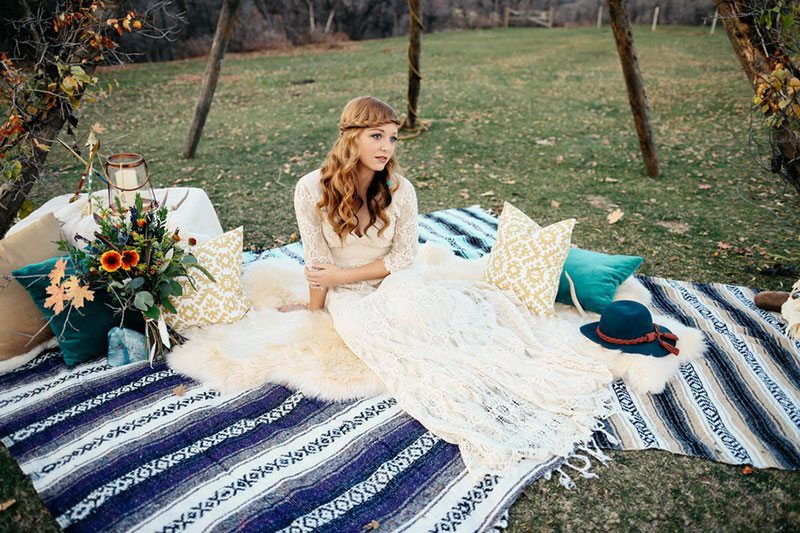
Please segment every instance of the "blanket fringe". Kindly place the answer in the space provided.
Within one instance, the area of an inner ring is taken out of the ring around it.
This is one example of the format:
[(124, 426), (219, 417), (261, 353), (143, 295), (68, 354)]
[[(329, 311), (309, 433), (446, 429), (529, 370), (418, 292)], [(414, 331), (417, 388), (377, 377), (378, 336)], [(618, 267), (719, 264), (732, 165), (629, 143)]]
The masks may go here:
[[(605, 467), (613, 459), (602, 450), (593, 436), (589, 441), (577, 444), (574, 451), (566, 457), (559, 467), (544, 475), (545, 480), (550, 480), (554, 473), (558, 473), (559, 477), (559, 483), (565, 488), (569, 490), (575, 489), (576, 485), (572, 477), (565, 469), (569, 468), (577, 472), (583, 478), (589, 479), (599, 477), (596, 473), (591, 471), (593, 458)], [(602, 431), (611, 443), (616, 443), (616, 438), (612, 436), (603, 428), (597, 428), (597, 431)]]

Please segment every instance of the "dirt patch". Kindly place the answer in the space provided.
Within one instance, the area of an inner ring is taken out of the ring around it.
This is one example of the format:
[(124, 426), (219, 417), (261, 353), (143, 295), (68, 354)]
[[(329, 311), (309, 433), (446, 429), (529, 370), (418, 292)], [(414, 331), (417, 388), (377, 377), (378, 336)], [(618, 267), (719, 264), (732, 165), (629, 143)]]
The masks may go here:
[(677, 234), (684, 234), (688, 232), (692, 227), (688, 224), (683, 222), (673, 221), (659, 221), (654, 223), (657, 225), (666, 228), (670, 233)]
[(598, 195), (591, 195), (587, 197), (587, 201), (594, 207), (599, 209), (606, 210), (618, 207), (619, 206), (611, 201), (611, 200), (604, 196)]

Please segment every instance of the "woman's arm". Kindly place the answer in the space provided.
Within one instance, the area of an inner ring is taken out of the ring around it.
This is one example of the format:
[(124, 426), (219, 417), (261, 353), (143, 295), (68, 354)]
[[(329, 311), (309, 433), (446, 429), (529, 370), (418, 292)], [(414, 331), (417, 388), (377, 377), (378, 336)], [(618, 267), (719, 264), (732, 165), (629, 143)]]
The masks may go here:
[(309, 310), (322, 310), (325, 306), (325, 302), (328, 289), (325, 287), (318, 289), (313, 288), (309, 285)]
[[(306, 269), (306, 278), (309, 283), (310, 287), (320, 287), (326, 291), (328, 287), (370, 280), (376, 280), (385, 278), (389, 273), (385, 267), (384, 259), (379, 259), (364, 265), (353, 268), (344, 269), (331, 265), (319, 263), (313, 264), (311, 269)], [(316, 291), (312, 288), (312, 294)]]
[[(331, 267), (333, 262), (332, 255), (323, 235), (321, 221), (316, 211), (316, 199), (302, 178), (295, 187), (294, 206), (304, 251), (304, 257), (306, 265), (318, 265), (322, 264)], [(328, 288), (315, 287), (309, 279), (309, 309), (316, 310), (324, 308)], [(310, 269), (306, 269), (307, 274)]]

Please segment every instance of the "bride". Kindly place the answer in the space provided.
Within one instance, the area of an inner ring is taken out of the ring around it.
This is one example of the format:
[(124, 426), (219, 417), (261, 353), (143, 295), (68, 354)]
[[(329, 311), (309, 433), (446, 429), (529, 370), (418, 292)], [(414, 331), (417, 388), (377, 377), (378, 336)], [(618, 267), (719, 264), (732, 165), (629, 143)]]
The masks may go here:
[(473, 472), (508, 469), (522, 459), (547, 460), (554, 456), (567, 457), (579, 443), (587, 442), (600, 420), (612, 412), (611, 374), (600, 362), (581, 356), (540, 323), (515, 296), (484, 283), (461, 281), (424, 281), (414, 265), (418, 249), (417, 200), (412, 182), (398, 174), (395, 157), (399, 120), (393, 108), (378, 99), (366, 96), (348, 102), (340, 117), (340, 133), (321, 168), (302, 177), (296, 185), (294, 204), (304, 250), (309, 296), (308, 310), (327, 309), (342, 340), (382, 380), (399, 405), (438, 437), (458, 445), (467, 468)]

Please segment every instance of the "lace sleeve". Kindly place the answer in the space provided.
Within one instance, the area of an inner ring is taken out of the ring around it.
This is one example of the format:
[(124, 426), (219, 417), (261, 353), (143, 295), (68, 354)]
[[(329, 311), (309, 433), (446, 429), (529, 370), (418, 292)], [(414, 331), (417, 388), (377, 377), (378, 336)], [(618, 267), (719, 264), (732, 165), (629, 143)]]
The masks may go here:
[(417, 199), (414, 187), (408, 180), (403, 180), (402, 191), (399, 191), (394, 200), (398, 202), (398, 210), (395, 233), (393, 238), (390, 252), (383, 258), (385, 268), (389, 273), (410, 268), (414, 265), (418, 251), (418, 225), (417, 216), (418, 210)]
[(299, 181), (295, 189), (294, 202), (295, 213), (303, 247), (305, 264), (320, 263), (334, 264), (331, 253), (322, 231), (321, 221), (316, 211), (316, 202), (307, 185)]

